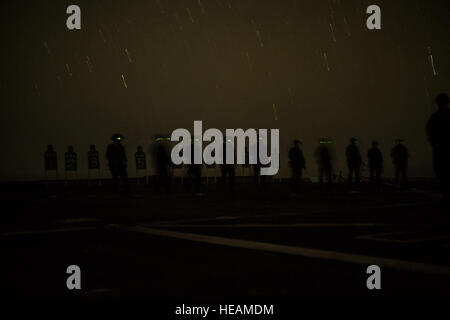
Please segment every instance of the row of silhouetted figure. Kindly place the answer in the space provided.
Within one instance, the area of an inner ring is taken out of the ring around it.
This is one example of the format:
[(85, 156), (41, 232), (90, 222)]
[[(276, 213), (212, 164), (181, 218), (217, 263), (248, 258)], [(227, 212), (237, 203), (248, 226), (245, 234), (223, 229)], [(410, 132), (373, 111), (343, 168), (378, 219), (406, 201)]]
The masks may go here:
[[(332, 148), (333, 140), (325, 138), (319, 139), (319, 145), (315, 151), (314, 155), (318, 169), (319, 183), (325, 182), (330, 183), (335, 180), (334, 173), (334, 163), (336, 159), (334, 149)], [(361, 178), (361, 169), (363, 165), (363, 158), (356, 138), (351, 138), (349, 144), (345, 150), (346, 161), (348, 169), (348, 176), (347, 180), (349, 184), (355, 183), (359, 183)], [(405, 183), (407, 178), (407, 173), (409, 152), (405, 145), (404, 140), (397, 138), (396, 143), (391, 152), (391, 157), (393, 161), (395, 172), (395, 183)], [(306, 163), (301, 146), (301, 140), (294, 140), (293, 146), (289, 151), (289, 161), (292, 172), (291, 182), (294, 186), (299, 184), (302, 178), (302, 172), (306, 167)], [(372, 146), (367, 153), (370, 183), (375, 183), (380, 184), (383, 167), (383, 155), (379, 148), (379, 143), (373, 140)], [(341, 175), (340, 179), (345, 180)]]
[[(433, 167), (442, 193), (447, 199), (450, 195), (450, 122), (449, 97), (446, 93), (437, 95), (435, 102), (438, 109), (430, 118), (426, 124), (425, 129), (429, 141), (433, 150)], [(319, 146), (315, 152), (315, 157), (319, 171), (319, 180), (322, 184), (326, 178), (330, 184), (333, 178), (333, 163), (334, 155), (331, 146), (334, 142), (330, 139), (320, 139)], [(394, 178), (395, 183), (405, 183), (407, 179), (409, 152), (403, 139), (398, 139), (390, 154), (394, 168), (395, 173)], [(359, 183), (361, 168), (363, 164), (361, 152), (356, 138), (351, 138), (349, 144), (346, 148), (345, 153), (348, 170), (348, 175), (347, 180), (349, 184), (355, 183)], [(369, 182), (380, 184), (383, 167), (383, 155), (379, 148), (379, 142), (373, 141), (372, 146), (367, 152), (367, 156), (369, 172)], [(299, 140), (295, 140), (294, 145), (289, 152), (289, 158), (292, 171), (292, 183), (295, 187), (300, 182), (302, 175), (302, 170), (306, 168), (306, 165), (303, 153), (300, 147), (301, 143)]]
[[(435, 100), (439, 110), (433, 114), (426, 125), (426, 132), (430, 143), (433, 149), (433, 163), (435, 172), (443, 194), (449, 196), (450, 168), (450, 123), (449, 98), (447, 94), (439, 94)], [(114, 190), (117, 190), (119, 177), (127, 190), (129, 189), (127, 169), (127, 161), (125, 149), (122, 143), (124, 136), (120, 134), (113, 134), (111, 138), (113, 142), (107, 147), (106, 157), (112, 177)], [(333, 140), (328, 138), (321, 138), (314, 154), (315, 159), (318, 169), (318, 177), (321, 184), (325, 182), (331, 184), (335, 177)], [(170, 138), (157, 137), (156, 141), (161, 143), (155, 145), (154, 154), (155, 165), (157, 172), (157, 187), (162, 186), (170, 189), (171, 179), (170, 168), (177, 168), (172, 162), (164, 142)], [(406, 183), (407, 179), (409, 152), (403, 140), (398, 138), (390, 154), (394, 168), (394, 182), (399, 184)], [(348, 175), (347, 180), (349, 184), (359, 183), (361, 178), (361, 168), (363, 164), (363, 157), (356, 138), (351, 138), (349, 144), (345, 150), (346, 163), (348, 168)], [(366, 153), (369, 172), (369, 183), (380, 185), (384, 165), (383, 156), (377, 141), (373, 141), (371, 147)], [(292, 171), (291, 184), (294, 188), (298, 187), (302, 179), (302, 172), (306, 167), (306, 163), (301, 146), (301, 141), (296, 139), (288, 154), (290, 167)], [(197, 193), (202, 193), (202, 164), (190, 164), (187, 173)], [(235, 179), (235, 165), (231, 164), (220, 164), (223, 183), (229, 182), (230, 188), (234, 191)], [(57, 155), (50, 144), (45, 154), (45, 171), (57, 170)], [(100, 163), (99, 154), (94, 145), (91, 145), (87, 157), (89, 170), (100, 170)], [(77, 155), (70, 145), (65, 155), (65, 171), (77, 171)], [(140, 145), (135, 155), (136, 170), (147, 170), (146, 154)], [(258, 162), (248, 167), (253, 167), (253, 177), (256, 184), (265, 184), (267, 177), (260, 174), (263, 165)], [(226, 149), (224, 140), (223, 156), (226, 160)], [(345, 181), (341, 173), (338, 180)]]

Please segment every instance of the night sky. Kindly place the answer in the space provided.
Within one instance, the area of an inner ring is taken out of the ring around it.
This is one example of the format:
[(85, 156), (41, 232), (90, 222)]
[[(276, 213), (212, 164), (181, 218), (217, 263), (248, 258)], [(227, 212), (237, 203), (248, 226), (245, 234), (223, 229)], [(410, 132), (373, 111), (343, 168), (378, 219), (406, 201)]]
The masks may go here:
[[(351, 0), (281, 0), (277, 1), (215, 0), (128, 0), (26, 1), (18, 0), (2, 5), (1, 90), (1, 134), (0, 179), (43, 179), (43, 155), (47, 144), (53, 144), (59, 153), (60, 169), (68, 145), (74, 146), (79, 158), (79, 176), (86, 176), (86, 155), (90, 144), (95, 144), (102, 155), (103, 170), (106, 177), (104, 153), (112, 133), (119, 132), (126, 136), (125, 144), (130, 160), (139, 144), (147, 150), (155, 133), (170, 133), (179, 126), (193, 131), (193, 120), (203, 120), (204, 128), (280, 128), (281, 176), (288, 176), (287, 152), (294, 138), (302, 139), (309, 176), (316, 175), (313, 153), (321, 136), (333, 137), (339, 160), (337, 171), (345, 172), (344, 149), (350, 137), (358, 137), (364, 158), (372, 140), (378, 140), (385, 157), (385, 175), (393, 175), (389, 153), (396, 138), (404, 138), (411, 154), (410, 176), (433, 176), (431, 153), (424, 130), (426, 121), (435, 108), (433, 101), (436, 94), (450, 91), (450, 5), (448, 0), (371, 1)], [(366, 28), (366, 8), (372, 4), (380, 5), (382, 12), (382, 30), (371, 31)], [(71, 31), (66, 28), (66, 8), (71, 4), (79, 5), (82, 13), (81, 30)], [(134, 164), (130, 161), (130, 173)]]

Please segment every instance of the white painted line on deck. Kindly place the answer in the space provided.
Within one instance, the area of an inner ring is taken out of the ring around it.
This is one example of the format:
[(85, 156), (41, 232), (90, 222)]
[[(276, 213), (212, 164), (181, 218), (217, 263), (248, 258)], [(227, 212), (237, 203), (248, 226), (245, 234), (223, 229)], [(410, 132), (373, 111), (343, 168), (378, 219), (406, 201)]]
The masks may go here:
[(371, 206), (361, 207), (361, 209), (380, 209), (389, 208), (408, 207), (412, 207), (422, 205), (429, 205), (429, 202), (418, 202), (414, 203), (405, 203), (391, 204), (383, 205)]
[(407, 235), (411, 235), (411, 232), (393, 232), (389, 233), (380, 233), (357, 236), (355, 239), (362, 240), (366, 240), (386, 242), (396, 243), (411, 244), (415, 244), (423, 242), (431, 241), (444, 240), (450, 239), (450, 235), (442, 235), (430, 236), (420, 237), (420, 235), (414, 236), (408, 239), (399, 239), (394, 237), (398, 236)]
[(362, 223), (303, 223), (281, 224), (257, 224), (259, 223), (251, 224), (173, 224), (162, 224), (156, 223), (154, 224), (143, 224), (142, 226), (154, 228), (199, 228), (340, 228), (363, 227), (427, 227), (427, 225), (415, 225), (393, 224)]
[(393, 183), (386, 182), (382, 182), (382, 184), (399, 189), (404, 189), (417, 193), (422, 194), (426, 196), (435, 198), (436, 197), (442, 197), (442, 195), (438, 192), (431, 190), (427, 190), (419, 189), (414, 187), (399, 185), (397, 185)]
[(59, 233), (66, 232), (81, 231), (92, 230), (97, 229), (94, 227), (80, 227), (76, 228), (70, 228), (52, 229), (42, 230), (24, 231), (10, 232), (2, 233), (2, 236), (7, 236), (26, 235), (40, 234), (53, 233)]
[[(184, 223), (186, 223), (211, 221), (228, 220), (232, 220), (254, 218), (261, 218), (274, 216), (274, 214), (265, 214), (263, 215), (239, 216), (224, 216), (208, 217), (204, 218), (188, 219), (172, 220), (157, 222), (160, 224)], [(303, 213), (299, 214), (297, 215), (303, 215), (301, 214)]]
[(377, 265), (381, 267), (389, 268), (407, 271), (435, 274), (446, 276), (450, 276), (450, 267), (416, 262), (377, 257), (333, 251), (307, 248), (252, 241), (228, 238), (164, 230), (142, 227), (144, 226), (136, 226), (132, 227), (118, 227), (123, 230), (180, 239), (225, 246), (270, 252), (301, 256), (309, 258), (332, 260), (341, 262), (358, 264), (367, 266), (372, 265)]
[(355, 237), (355, 239), (360, 240), (367, 240), (384, 242), (399, 243), (405, 244), (412, 243), (412, 241), (407, 239), (403, 239), (389, 238), (392, 236), (396, 237), (395, 236), (408, 234), (408, 232), (391, 232), (387, 233), (380, 233), (364, 235), (359, 236)]
[(95, 222), (99, 221), (98, 219), (88, 218), (75, 218), (71, 219), (66, 219), (58, 221), (61, 223), (67, 224), (76, 223), (91, 222)]
[(418, 206), (420, 205), (429, 204), (429, 202), (415, 202), (411, 203), (402, 203), (392, 204), (373, 206), (355, 207), (346, 209), (334, 210), (317, 210), (301, 212), (291, 212), (263, 214), (257, 215), (235, 216), (220, 216), (190, 219), (169, 220), (157, 222), (160, 224), (171, 224), (199, 222), (226, 220), (253, 219), (272, 217), (301, 216), (305, 215), (326, 214), (334, 214), (344, 212), (356, 211), (368, 209), (383, 209), (387, 208), (408, 207)]

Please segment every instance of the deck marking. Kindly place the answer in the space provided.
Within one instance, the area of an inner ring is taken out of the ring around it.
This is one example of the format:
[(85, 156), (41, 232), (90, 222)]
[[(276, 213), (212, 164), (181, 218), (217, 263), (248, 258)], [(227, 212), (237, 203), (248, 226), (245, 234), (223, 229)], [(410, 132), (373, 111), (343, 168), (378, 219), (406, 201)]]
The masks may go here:
[(42, 230), (24, 231), (10, 232), (2, 233), (2, 236), (7, 236), (26, 235), (40, 234), (53, 233), (70, 232), (77, 231), (81, 231), (92, 230), (97, 229), (94, 227), (81, 227), (77, 228), (71, 228), (51, 229)]
[[(361, 227), (399, 227), (403, 228), (408, 227), (421, 227), (419, 228), (436, 227), (432, 225), (402, 224), (390, 224), (368, 223), (296, 223), (272, 224), (258, 223), (250, 224), (246, 223), (242, 224), (188, 224), (162, 223), (156, 223), (154, 224), (142, 224), (142, 226), (153, 228), (338, 228)], [(450, 225), (441, 225), (441, 227), (445, 226), (449, 227)]]
[(67, 224), (76, 223), (91, 222), (95, 222), (99, 221), (98, 219), (90, 218), (72, 218), (70, 219), (66, 219), (58, 221), (61, 223)]
[(420, 205), (429, 204), (429, 202), (418, 202), (414, 203), (404, 203), (390, 204), (378, 206), (367, 206), (338, 210), (317, 210), (301, 212), (293, 212), (275, 213), (255, 215), (239, 216), (220, 216), (190, 219), (169, 220), (156, 222), (159, 224), (185, 223), (200, 222), (208, 221), (229, 220), (250, 219), (254, 219), (272, 217), (287, 217), (308, 215), (321, 214), (334, 214), (343, 212), (356, 211), (370, 209), (382, 209), (386, 208), (407, 207), (419, 206)]
[[(392, 232), (388, 233), (380, 233), (357, 236), (355, 239), (362, 240), (366, 240), (386, 242), (396, 243), (411, 244), (415, 244), (428, 241), (445, 240), (450, 239), (450, 235), (436, 235), (424, 236), (416, 235), (415, 238), (413, 232)], [(400, 235), (412, 235), (414, 236), (408, 239), (401, 239), (395, 238), (395, 237)], [(395, 236), (392, 238), (389, 236)]]
[(252, 241), (212, 236), (149, 228), (141, 226), (125, 227), (123, 226), (118, 228), (127, 231), (143, 233), (159, 236), (193, 241), (218, 245), (277, 253), (300, 256), (311, 258), (320, 259), (333, 260), (341, 262), (358, 264), (363, 265), (377, 265), (381, 267), (390, 268), (400, 270), (450, 276), (450, 267), (423, 263), (379, 257), (375, 257), (334, 251), (307, 248)]

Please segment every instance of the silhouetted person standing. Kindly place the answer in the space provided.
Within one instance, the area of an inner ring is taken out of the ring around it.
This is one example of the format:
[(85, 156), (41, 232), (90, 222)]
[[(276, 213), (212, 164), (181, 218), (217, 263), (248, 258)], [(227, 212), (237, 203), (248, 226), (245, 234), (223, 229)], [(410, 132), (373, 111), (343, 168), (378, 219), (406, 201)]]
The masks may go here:
[(400, 139), (396, 139), (396, 146), (392, 149), (391, 154), (394, 166), (395, 174), (395, 182), (397, 185), (400, 181), (403, 185), (407, 180), (408, 160), (409, 156), (409, 152), (404, 144), (404, 140)]
[(233, 164), (227, 164), (226, 161), (226, 156), (227, 152), (226, 150), (227, 144), (232, 144), (232, 141), (226, 138), (224, 139), (223, 148), (223, 164), (221, 164), (221, 171), (222, 175), (221, 180), (222, 178), (222, 184), (226, 184), (227, 178), (228, 177), (230, 184), (230, 189), (233, 193), (234, 192), (235, 186), (235, 165)]
[(253, 164), (253, 169), (254, 181), (257, 186), (262, 185), (262, 186), (266, 186), (266, 184), (267, 180), (266, 175), (261, 175), (261, 169), (262, 167), (266, 167), (268, 165), (263, 165), (261, 161), (260, 160), (260, 149), (262, 150), (266, 150), (267, 153), (267, 145), (264, 140), (263, 137), (258, 134), (257, 135), (257, 142), (255, 147), (254, 145), (256, 152), (256, 164)]
[(440, 185), (441, 191), (445, 197), (450, 197), (450, 111), (448, 107), (449, 101), (449, 96), (446, 94), (439, 94), (436, 99), (436, 103), (439, 109), (430, 118), (426, 126), (426, 130), (428, 138), (433, 149), (433, 160), (434, 170)]
[(378, 147), (378, 142), (373, 140), (372, 144), (372, 148), (370, 149), (369, 150), (367, 154), (370, 173), (370, 183), (373, 184), (374, 182), (374, 177), (376, 178), (376, 182), (379, 186), (381, 182), (381, 175), (383, 167), (383, 157), (381, 152)]
[(158, 182), (157, 189), (158, 189), (162, 186), (164, 186), (167, 192), (170, 190), (170, 180), (169, 169), (172, 164), (171, 160), (164, 145), (160, 143), (157, 147), (156, 152), (156, 164), (158, 176)]
[(108, 146), (106, 153), (106, 157), (109, 163), (109, 168), (111, 172), (113, 181), (113, 191), (117, 192), (118, 186), (118, 178), (120, 177), (127, 193), (129, 190), (128, 177), (126, 168), (127, 164), (125, 149), (121, 143), (124, 138), (121, 134), (113, 134), (112, 139), (113, 143)]
[[(192, 142), (191, 147), (191, 163), (188, 168), (188, 174), (190, 178), (191, 184), (192, 185), (193, 184), (194, 186), (196, 196), (197, 195), (202, 195), (201, 173), (202, 169), (202, 164), (195, 164), (194, 161), (194, 153), (196, 146), (194, 142)], [(193, 140), (198, 139), (197, 137)]]
[(324, 174), (329, 184), (333, 183), (332, 182), (332, 157), (330, 149), (328, 145), (332, 143), (330, 140), (324, 139), (319, 140), (319, 146), (315, 152), (315, 157), (317, 164), (319, 172), (319, 180), (320, 184), (323, 184)]
[(355, 138), (351, 138), (350, 140), (350, 144), (347, 146), (346, 151), (346, 157), (348, 169), (349, 170), (348, 175), (348, 183), (351, 184), (353, 183), (353, 173), (355, 176), (355, 183), (359, 183), (360, 181), (360, 173), (362, 161), (360, 152), (359, 148), (357, 144), (357, 139)]
[(302, 149), (300, 147), (301, 141), (299, 140), (294, 140), (294, 145), (289, 151), (289, 157), (290, 165), (292, 170), (292, 174), (291, 185), (295, 188), (297, 188), (302, 178), (302, 169), (306, 168), (305, 164), (306, 164)]

